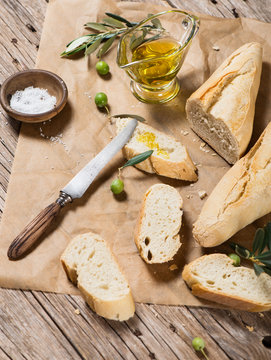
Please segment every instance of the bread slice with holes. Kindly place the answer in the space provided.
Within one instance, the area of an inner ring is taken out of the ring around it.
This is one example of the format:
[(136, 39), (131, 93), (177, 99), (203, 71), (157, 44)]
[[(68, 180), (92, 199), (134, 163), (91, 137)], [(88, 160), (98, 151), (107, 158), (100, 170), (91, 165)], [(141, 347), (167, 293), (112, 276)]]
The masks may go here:
[(197, 220), (193, 225), (193, 235), (200, 245), (206, 247), (210, 247), (218, 245), (224, 242), (240, 230), (257, 219), (271, 212), (271, 193), (270, 189), (271, 179), (271, 124), (270, 122), (256, 143), (247, 154), (236, 163), (221, 179), (205, 202)]
[(195, 92), (190, 97), (187, 101), (186, 108), (187, 117), (193, 130), (230, 164), (234, 164), (244, 153), (249, 143), (251, 137), (253, 126), (256, 99), (259, 88), (262, 64), (262, 48), (259, 43), (253, 42), (244, 45), (237, 50), (225, 60), (204, 84)]
[(88, 233), (79, 235), (74, 238), (67, 247), (61, 257), (61, 261), (68, 278), (78, 287), (86, 301), (93, 311), (99, 315), (109, 319), (124, 321), (128, 319), (134, 315), (135, 307), (130, 288), (128, 283), (125, 277), (121, 271), (114, 256), (105, 241), (97, 234), (90, 232)]
[(181, 246), (179, 233), (182, 221), (182, 209), (183, 201), (177, 190), (171, 186), (163, 184), (157, 184), (150, 187), (144, 195), (143, 201), (135, 233), (135, 242), (142, 258), (149, 264), (169, 262), (178, 251)]
[[(156, 173), (171, 178), (190, 181), (196, 181), (197, 177), (196, 168), (191, 159), (187, 151), (186, 147), (172, 137), (165, 134), (157, 130), (152, 127), (142, 123), (138, 123), (133, 135), (123, 149), (123, 154), (126, 159), (130, 159), (135, 156), (141, 153), (152, 149), (154, 152), (148, 159), (136, 165), (136, 167), (149, 173)], [(116, 123), (117, 131), (118, 133), (126, 126), (129, 119), (117, 118)]]
[(271, 309), (271, 277), (263, 272), (258, 278), (253, 269), (241, 266), (237, 267), (233, 266), (233, 262), (226, 254), (213, 254), (203, 256), (193, 261), (184, 267), (182, 275), (183, 279), (192, 290), (192, 293), (196, 296), (238, 309), (254, 312), (257, 311), (266, 311)]

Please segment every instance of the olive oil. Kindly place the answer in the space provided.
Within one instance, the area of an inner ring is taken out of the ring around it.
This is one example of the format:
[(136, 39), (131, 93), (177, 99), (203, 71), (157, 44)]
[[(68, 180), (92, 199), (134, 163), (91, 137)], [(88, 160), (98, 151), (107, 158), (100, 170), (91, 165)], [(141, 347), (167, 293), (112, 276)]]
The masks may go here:
[(142, 143), (144, 144), (152, 150), (156, 150), (157, 151), (157, 155), (164, 157), (165, 159), (169, 159), (169, 155), (168, 152), (160, 148), (158, 143), (154, 140), (156, 140), (156, 136), (153, 133), (149, 132), (145, 132), (141, 134), (138, 134), (137, 137), (137, 141)]
[(164, 86), (175, 77), (180, 67), (181, 52), (179, 52), (180, 44), (175, 40), (169, 37), (159, 39), (145, 42), (133, 50), (132, 55), (132, 62), (139, 61), (139, 63), (134, 64), (133, 67), (134, 74), (137, 82), (150, 86)]

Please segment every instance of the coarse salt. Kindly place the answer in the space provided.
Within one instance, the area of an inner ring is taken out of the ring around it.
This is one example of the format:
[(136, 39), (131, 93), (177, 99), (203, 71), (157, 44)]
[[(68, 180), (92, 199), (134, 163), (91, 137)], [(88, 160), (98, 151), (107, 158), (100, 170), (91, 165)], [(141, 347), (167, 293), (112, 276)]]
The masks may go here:
[(56, 97), (52, 96), (48, 93), (47, 89), (35, 88), (31, 86), (21, 90), (17, 90), (12, 96), (10, 102), (10, 106), (13, 110), (27, 114), (38, 114), (46, 112), (51, 110), (55, 107), (56, 103)]

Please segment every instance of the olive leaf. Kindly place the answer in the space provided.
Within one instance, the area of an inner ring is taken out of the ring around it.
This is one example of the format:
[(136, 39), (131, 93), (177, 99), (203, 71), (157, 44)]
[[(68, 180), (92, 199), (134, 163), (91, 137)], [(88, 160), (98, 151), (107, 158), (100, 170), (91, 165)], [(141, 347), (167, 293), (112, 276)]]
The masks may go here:
[(257, 251), (258, 249), (259, 255), (262, 252), (265, 246), (265, 233), (264, 229), (260, 228), (259, 227), (256, 231), (254, 238), (253, 245), (253, 253), (254, 255)]
[(151, 21), (155, 28), (159, 29), (163, 29), (163, 28), (159, 19), (157, 18), (152, 19)]
[(115, 28), (123, 28), (123, 23), (118, 20), (115, 19), (111, 17), (106, 17), (108, 18), (104, 18), (102, 21), (114, 27)]
[(122, 169), (126, 167), (135, 165), (141, 162), (142, 162), (152, 155), (153, 151), (154, 150), (149, 150), (147, 151), (142, 153), (132, 158), (125, 163), (120, 169)]
[[(271, 253), (270, 249), (271, 245), (270, 243), (271, 233), (271, 222), (269, 222), (264, 228), (260, 228), (256, 230), (253, 243), (253, 250), (252, 252), (240, 245), (235, 243), (230, 243), (230, 247), (240, 256), (253, 261), (254, 271), (258, 277), (262, 271), (271, 276)], [(266, 247), (267, 245), (268, 251), (262, 252)]]
[(236, 253), (240, 256), (247, 259), (249, 258), (251, 254), (249, 250), (245, 249), (243, 249), (238, 245), (236, 245), (235, 250)]
[(235, 243), (231, 243), (230, 245), (235, 252), (240, 256), (247, 259), (252, 255), (250, 251), (244, 247), (240, 245)]
[(271, 265), (271, 252), (266, 252), (262, 254), (255, 257), (255, 259), (259, 260), (262, 263), (268, 266), (269, 268)]
[(271, 262), (271, 252), (268, 251), (268, 252), (263, 253), (255, 257), (256, 259), (263, 260), (270, 260)]
[(265, 273), (266, 273), (271, 276), (271, 269), (266, 266), (262, 266), (263, 269)]
[(118, 35), (114, 35), (112, 36), (107, 40), (105, 42), (99, 50), (97, 54), (98, 59), (99, 58), (107, 52), (112, 45), (117, 36)]
[(140, 45), (141, 45), (148, 32), (149, 31), (145, 28), (142, 28), (142, 34), (136, 38), (130, 43), (130, 47), (131, 51), (132, 51)]
[(91, 22), (87, 22), (89, 23), (84, 24), (85, 27), (102, 32), (108, 31), (108, 27), (105, 27), (107, 26), (99, 23)]
[(271, 222), (269, 222), (265, 227), (265, 234), (266, 240), (266, 244), (269, 250), (271, 250)]
[(263, 271), (264, 273), (264, 269), (260, 266), (258, 264), (254, 263), (253, 265), (254, 269), (256, 275), (259, 276)]
[[(85, 50), (85, 55), (88, 55), (94, 52), (99, 46), (101, 42), (106, 43), (106, 40), (110, 39), (114, 36), (114, 40), (111, 41), (105, 45), (104, 44), (103, 50), (99, 49), (98, 52), (100, 53), (96, 56), (100, 57), (108, 51), (113, 42), (118, 36), (126, 32), (130, 28), (139, 24), (139, 22), (131, 22), (124, 18), (118, 15), (110, 13), (106, 13), (107, 17), (103, 19), (103, 23), (89, 22), (85, 23), (85, 27), (94, 30), (99, 33), (94, 33), (85, 35), (77, 39), (73, 40), (66, 46), (66, 50), (61, 53), (60, 56), (70, 56), (83, 50)], [(160, 25), (152, 23), (154, 24), (143, 25), (141, 29), (144, 31), (139, 40), (138, 39), (135, 47), (141, 44), (144, 39), (146, 35), (147, 30), (155, 29)], [(137, 39), (133, 39), (133, 41)]]
[(85, 35), (78, 38), (70, 42), (67, 46), (65, 51), (61, 53), (61, 56), (68, 55), (69, 55), (80, 48), (84, 48), (88, 42), (89, 43), (92, 39), (91, 34), (89, 35)]
[(106, 12), (105, 14), (109, 17), (110, 17), (121, 22), (126, 24), (129, 27), (134, 27), (132, 26), (137, 25), (137, 23), (132, 23), (126, 19), (118, 15), (112, 13)]
[(89, 55), (95, 51), (99, 46), (102, 40), (101, 36), (100, 38), (99, 38), (88, 47), (86, 48), (85, 52), (85, 56)]
[(116, 114), (118, 115), (114, 115), (111, 117), (118, 118), (126, 118), (128, 117), (133, 118), (141, 122), (145, 122), (146, 120), (142, 117), (138, 115), (132, 114)]

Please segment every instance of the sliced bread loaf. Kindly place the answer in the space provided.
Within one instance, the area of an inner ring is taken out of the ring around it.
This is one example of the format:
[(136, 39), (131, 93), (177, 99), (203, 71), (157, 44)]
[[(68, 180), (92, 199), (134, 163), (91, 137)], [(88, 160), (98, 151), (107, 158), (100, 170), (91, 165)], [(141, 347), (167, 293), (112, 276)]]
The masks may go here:
[(114, 256), (104, 240), (96, 234), (90, 232), (76, 236), (67, 247), (61, 257), (61, 261), (68, 277), (78, 287), (86, 301), (93, 311), (106, 318), (110, 319), (123, 321), (128, 319), (134, 315), (135, 307), (130, 288), (127, 281), (121, 271)]
[(262, 48), (260, 44), (254, 42), (245, 44), (226, 59), (203, 85), (195, 92), (190, 97), (187, 101), (186, 108), (187, 117), (193, 130), (230, 164), (235, 163), (244, 153), (249, 143), (252, 134), (255, 106), (260, 80), (262, 64)]
[(218, 245), (229, 239), (232, 235), (257, 219), (271, 212), (271, 193), (270, 189), (271, 179), (271, 123), (269, 123), (259, 139), (250, 151), (233, 166), (222, 178), (216, 186), (204, 204), (199, 216), (193, 227), (193, 235), (200, 245), (206, 247), (210, 247)]
[[(155, 173), (172, 178), (184, 180), (195, 181), (197, 180), (196, 168), (191, 159), (187, 151), (186, 147), (172, 137), (165, 134), (143, 123), (138, 123), (132, 137), (123, 149), (123, 154), (126, 159), (129, 159), (141, 153), (151, 149), (154, 151), (151, 157), (144, 161), (136, 165), (136, 167), (149, 173)], [(129, 119), (118, 118), (116, 120), (117, 132), (119, 132), (126, 126)]]
[(150, 187), (145, 194), (143, 200), (138, 222), (135, 233), (135, 242), (142, 258), (148, 263), (162, 263), (170, 261), (177, 252), (181, 246), (179, 233), (182, 221), (182, 210), (181, 210), (183, 203), (181, 196), (176, 189), (168, 185), (162, 184), (157, 184)]
[(199, 297), (241, 310), (252, 311), (265, 311), (271, 309), (271, 277), (263, 272), (258, 278), (253, 270), (244, 266), (237, 267), (233, 266), (232, 261), (226, 254), (212, 254), (203, 256), (193, 261), (184, 267), (182, 275), (183, 278), (191, 289), (193, 294)]

